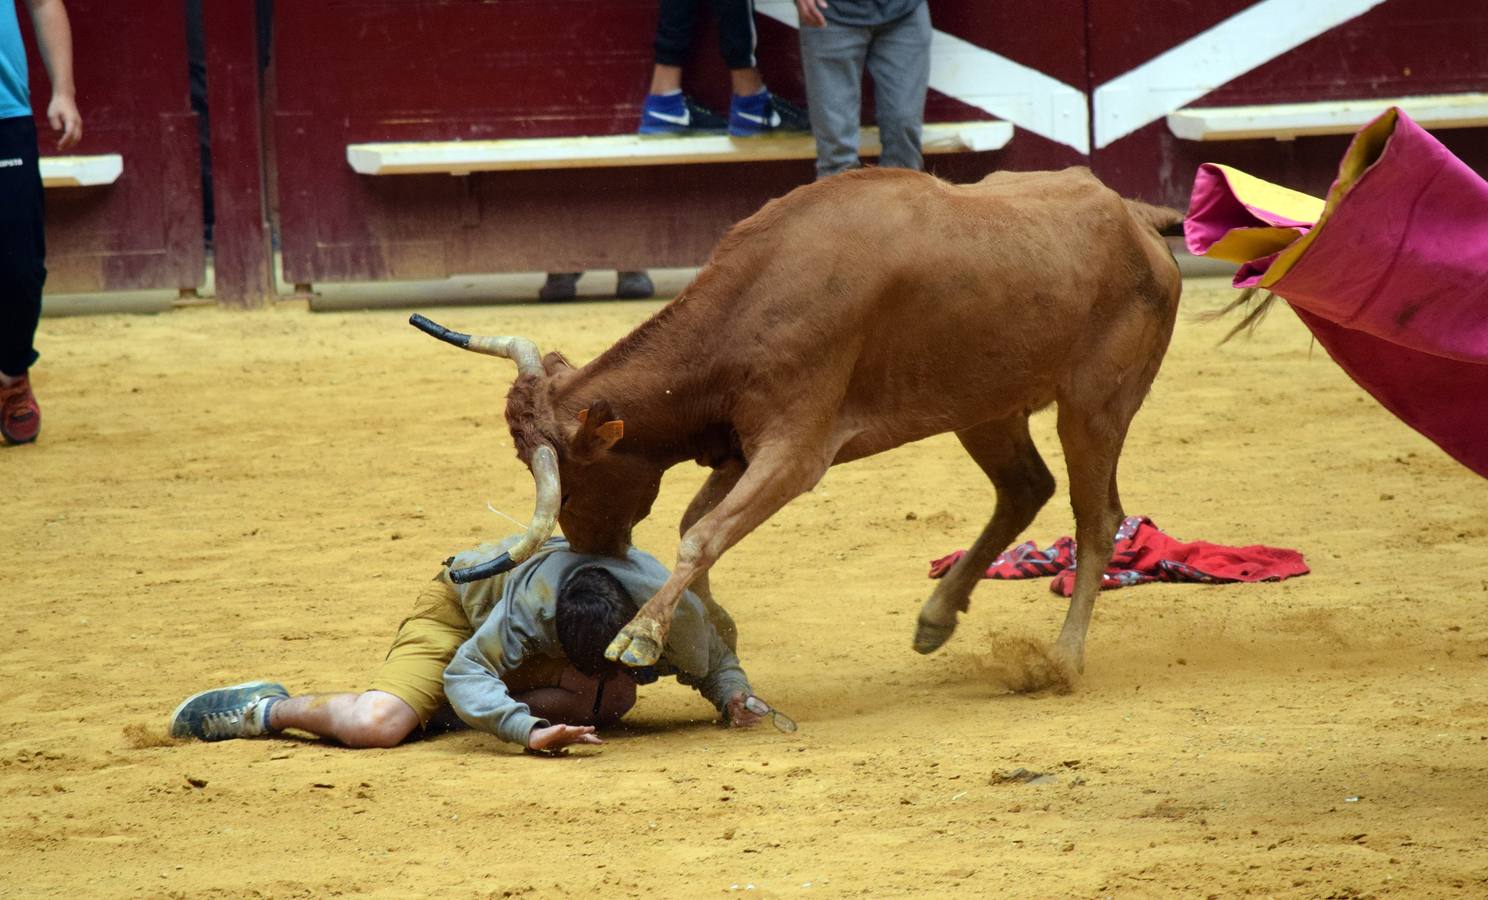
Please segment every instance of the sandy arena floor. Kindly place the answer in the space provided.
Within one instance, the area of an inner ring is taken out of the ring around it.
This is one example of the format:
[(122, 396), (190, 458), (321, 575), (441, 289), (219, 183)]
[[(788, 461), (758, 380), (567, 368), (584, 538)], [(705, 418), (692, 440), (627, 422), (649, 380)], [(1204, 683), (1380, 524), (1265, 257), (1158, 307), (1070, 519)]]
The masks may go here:
[[(723, 731), (691, 691), (671, 683), (652, 688), (601, 749), (546, 761), (466, 731), (383, 751), (353, 751), (297, 738), (171, 745), (162, 726), (179, 699), (205, 687), (270, 676), (296, 691), (360, 688), (420, 586), (451, 551), (510, 530), (485, 504), (525, 518), (533, 489), (499, 417), (511, 366), (441, 346), (405, 325), (407, 311), (311, 313), (296, 305), (239, 315), (212, 309), (44, 320), (36, 381), (46, 417), (41, 444), (0, 451), (5, 506), (0, 594), (11, 640), (0, 659), (0, 896), (291, 897), (775, 896), (1486, 896), (1488, 885), (1488, 485), (1391, 417), (1351, 383), (1283, 308), (1250, 340), (1216, 347), (1224, 326), (1191, 320), (1231, 295), (1217, 282), (1192, 282), (1169, 359), (1132, 431), (1122, 467), (1125, 504), (1181, 538), (1301, 548), (1314, 573), (1285, 583), (1248, 586), (1149, 585), (1102, 595), (1084, 674), (1072, 693), (1011, 694), (1002, 663), (1018, 664), (1018, 638), (1053, 639), (1064, 608), (1042, 582), (984, 584), (949, 648), (926, 659), (908, 647), (929, 560), (968, 543), (991, 512), (991, 489), (952, 438), (938, 438), (839, 469), (728, 555), (715, 571), (715, 590), (741, 624), (741, 653), (759, 691), (802, 722), (798, 734)], [(466, 331), (524, 334), (584, 361), (652, 312), (656, 302), (446, 308), (435, 317)], [(703, 470), (677, 468), (637, 540), (669, 562), (679, 516)], [(1034, 432), (1062, 488), (1026, 536), (1045, 542), (1072, 530), (1052, 414)], [(1055, 776), (1050, 785), (999, 782), (1018, 767)]]

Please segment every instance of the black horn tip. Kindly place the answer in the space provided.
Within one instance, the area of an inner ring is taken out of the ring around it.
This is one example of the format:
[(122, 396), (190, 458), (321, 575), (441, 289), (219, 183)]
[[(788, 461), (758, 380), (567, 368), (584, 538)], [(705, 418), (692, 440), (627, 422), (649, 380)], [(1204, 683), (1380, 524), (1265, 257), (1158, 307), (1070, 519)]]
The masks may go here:
[(450, 580), (457, 584), (465, 584), (485, 579), (508, 571), (516, 566), (517, 562), (513, 561), (509, 553), (504, 552), (496, 559), (474, 566), (458, 569), (453, 569), (449, 571)]
[(409, 324), (434, 337), (446, 342), (462, 347), (468, 347), (470, 339), (469, 335), (453, 331), (435, 322), (420, 314), (412, 314), (409, 320)]

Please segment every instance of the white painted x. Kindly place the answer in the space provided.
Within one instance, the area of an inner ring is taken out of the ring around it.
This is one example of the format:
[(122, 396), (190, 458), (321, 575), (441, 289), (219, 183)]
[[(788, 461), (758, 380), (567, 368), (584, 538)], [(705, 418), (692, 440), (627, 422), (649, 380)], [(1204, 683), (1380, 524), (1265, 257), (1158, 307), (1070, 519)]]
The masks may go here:
[[(1095, 89), (1092, 107), (1084, 91), (959, 38), (937, 30), (932, 37), (930, 88), (1088, 155), (1094, 135), (1094, 146), (1099, 149), (1177, 110), (1234, 79), (1385, 2), (1380, 0), (1262, 0), (1250, 7)], [(798, 29), (798, 14), (793, 0), (757, 0), (756, 11)]]

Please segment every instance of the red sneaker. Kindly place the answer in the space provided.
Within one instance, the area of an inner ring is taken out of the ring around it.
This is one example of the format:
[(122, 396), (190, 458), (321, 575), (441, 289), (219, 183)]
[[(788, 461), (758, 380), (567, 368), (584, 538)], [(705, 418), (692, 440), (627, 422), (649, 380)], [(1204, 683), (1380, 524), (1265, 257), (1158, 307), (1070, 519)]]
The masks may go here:
[(40, 426), (40, 411), (30, 387), (28, 378), (22, 377), (7, 387), (0, 387), (0, 433), (8, 444), (22, 444), (36, 441)]

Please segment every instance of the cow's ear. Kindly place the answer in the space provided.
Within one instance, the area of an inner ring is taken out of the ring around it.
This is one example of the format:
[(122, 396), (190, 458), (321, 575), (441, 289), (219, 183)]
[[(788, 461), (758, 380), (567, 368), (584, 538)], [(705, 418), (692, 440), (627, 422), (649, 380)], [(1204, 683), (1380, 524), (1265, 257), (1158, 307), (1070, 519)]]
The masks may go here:
[(595, 430), (595, 435), (600, 449), (608, 450), (624, 436), (624, 421), (616, 419), (605, 423)]
[(623, 420), (616, 418), (608, 403), (602, 400), (595, 403), (590, 407), (580, 411), (578, 415), (579, 428), (574, 438), (574, 449), (582, 454), (596, 454), (609, 450), (624, 436), (624, 425)]
[(572, 366), (563, 354), (554, 351), (548, 353), (543, 357), (542, 364), (545, 373), (550, 377), (561, 372), (572, 370)]

